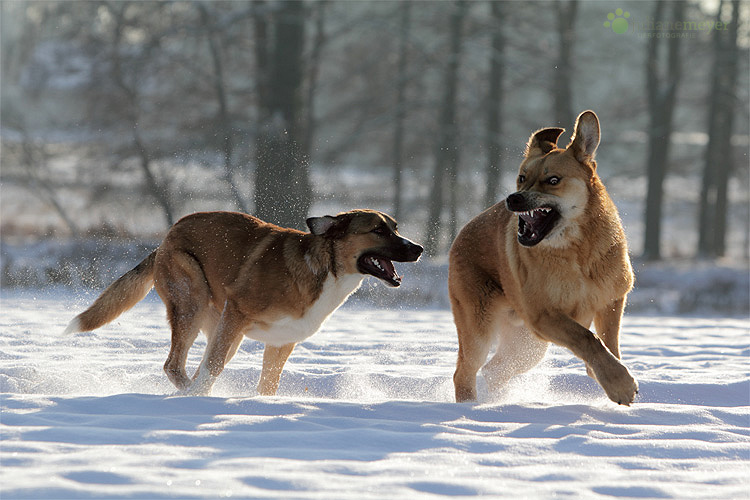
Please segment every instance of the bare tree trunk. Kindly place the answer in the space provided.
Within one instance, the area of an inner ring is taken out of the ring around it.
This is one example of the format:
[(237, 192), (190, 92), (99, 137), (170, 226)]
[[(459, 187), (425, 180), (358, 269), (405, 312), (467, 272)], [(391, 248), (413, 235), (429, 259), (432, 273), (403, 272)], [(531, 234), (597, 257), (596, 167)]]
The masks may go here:
[(456, 112), (458, 77), (458, 71), (460, 63), (463, 22), (467, 11), (467, 3), (462, 0), (457, 0), (453, 6), (450, 22), (450, 45), (449, 60), (446, 67), (443, 99), (440, 112), (440, 125), (432, 190), (429, 205), (425, 250), (428, 255), (434, 256), (440, 251), (441, 219), (446, 189), (446, 176), (451, 185), (449, 204), (449, 219), (451, 237), (455, 237), (457, 231), (456, 210), (457, 201), (455, 193), (459, 158), (458, 143), (458, 130), (456, 122)]
[(487, 104), (487, 135), (485, 140), (487, 150), (486, 187), (484, 201), (484, 206), (488, 207), (496, 203), (499, 189), (501, 173), (502, 131), (502, 84), (504, 76), (505, 54), (505, 41), (503, 29), (504, 4), (499, 1), (490, 0), (493, 27), (489, 65), (489, 84)]
[[(680, 38), (669, 38), (667, 42), (667, 56), (666, 65), (661, 63), (658, 52), (659, 38), (651, 37), (647, 48), (646, 71), (646, 88), (650, 113), (647, 167), (648, 184), (645, 213), (644, 257), (649, 260), (659, 260), (661, 256), (660, 246), (664, 180), (667, 172), (673, 112), (681, 74), (681, 69), (679, 53)], [(672, 2), (672, 19), (677, 20), (683, 19), (684, 1)], [(668, 3), (656, 2), (653, 19), (663, 19), (663, 7)], [(666, 74), (662, 79), (658, 68), (666, 66)]]
[(573, 123), (575, 117), (572, 107), (572, 76), (574, 72), (574, 64), (572, 56), (575, 34), (575, 23), (578, 5), (578, 0), (569, 0), (565, 2), (561, 0), (557, 0), (555, 4), (557, 13), (559, 44), (559, 57), (554, 80), (554, 109), (556, 123), (562, 127), (566, 127)]
[(268, 6), (264, 0), (257, 0), (254, 4), (255, 8), (254, 17), (254, 37), (255, 59), (257, 69), (256, 80), (256, 86), (258, 97), (258, 107), (261, 108), (268, 105), (270, 92), (270, 81), (271, 77), (270, 58), (269, 26), (270, 16), (268, 13)]
[[(302, 153), (302, 138), (300, 123), (301, 97), (305, 15), (303, 2), (299, 0), (281, 2), (274, 14), (273, 44), (257, 49), (263, 52), (263, 60), (258, 61), (261, 78), (261, 87), (267, 82), (260, 95), (267, 94), (266, 99), (260, 102), (260, 129), (256, 146), (255, 213), (259, 218), (285, 226), (303, 227), (312, 200), (308, 161)], [(262, 33), (256, 33), (256, 40), (269, 41), (267, 26), (256, 21), (256, 28), (262, 24)]]
[[(732, 5), (732, 20), (727, 31), (714, 30), (714, 61), (712, 75), (711, 97), (708, 120), (708, 131), (709, 139), (706, 152), (700, 198), (698, 255), (707, 258), (723, 256), (726, 250), (726, 227), (728, 183), (731, 174), (733, 158), (731, 140), (736, 103), (737, 62), (738, 58), (737, 38), (739, 18), (739, 0), (733, 0)], [(716, 20), (721, 20), (722, 12), (729, 2), (721, 1)]]
[(162, 208), (165, 214), (167, 227), (171, 227), (175, 222), (175, 218), (174, 213), (167, 189), (163, 187), (156, 179), (153, 171), (151, 158), (141, 137), (136, 124), (133, 125), (133, 142), (140, 160), (139, 164), (146, 180), (146, 185), (148, 190)]
[(234, 149), (231, 124), (232, 122), (228, 107), (228, 103), (221, 50), (215, 31), (214, 21), (205, 4), (200, 2), (196, 4), (200, 13), (203, 26), (206, 30), (209, 49), (213, 66), (213, 85), (218, 104), (217, 129), (222, 142), (223, 156), (223, 177), (229, 188), (233, 199), (238, 209), (244, 212), (248, 211), (247, 205), (234, 180), (233, 149)]
[(314, 4), (316, 9), (315, 24), (315, 34), (312, 48), (307, 63), (307, 77), (308, 79), (305, 103), (306, 109), (305, 116), (304, 137), (302, 149), (303, 153), (306, 158), (311, 158), (314, 135), (316, 127), (315, 110), (315, 97), (317, 89), (322, 53), (323, 48), (326, 42), (325, 25), (325, 11), (327, 4), (327, 0), (319, 0)]
[(400, 5), (401, 18), (399, 40), (399, 54), (396, 81), (396, 113), (394, 131), (393, 156), (393, 207), (395, 220), (401, 220), (402, 212), (402, 194), (403, 190), (402, 181), (403, 158), (404, 124), (406, 112), (405, 94), (407, 79), (407, 66), (408, 46), (410, 30), (410, 19), (411, 3), (407, 1)]

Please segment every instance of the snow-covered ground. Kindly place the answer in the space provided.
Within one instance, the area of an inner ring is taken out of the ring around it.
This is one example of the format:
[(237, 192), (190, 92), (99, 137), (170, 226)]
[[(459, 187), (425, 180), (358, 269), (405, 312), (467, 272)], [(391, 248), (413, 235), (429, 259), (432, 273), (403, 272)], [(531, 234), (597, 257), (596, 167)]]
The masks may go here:
[[(457, 346), (449, 310), (364, 309), (361, 302), (338, 311), (319, 333), (297, 347), (286, 367), (278, 397), (258, 397), (255, 392), (263, 346), (247, 340), (215, 385), (213, 397), (176, 397), (161, 369), (170, 343), (162, 304), (151, 297), (104, 329), (71, 337), (59, 336), (67, 321), (91, 299), (72, 294), (5, 290), (0, 305), (0, 389), (2, 393), (0, 498), (277, 498), (366, 499), (488, 495), (500, 498), (674, 498), (726, 499), (749, 498), (750, 479), (750, 322), (746, 319), (626, 316), (622, 340), (624, 359), (641, 384), (639, 400), (631, 408), (615, 406), (585, 374), (584, 365), (564, 349), (552, 348), (542, 365), (513, 381), (502, 394), (489, 395), (481, 385), (480, 404), (453, 404), (451, 379)], [(197, 365), (204, 343), (199, 341), (188, 360), (190, 369)]]

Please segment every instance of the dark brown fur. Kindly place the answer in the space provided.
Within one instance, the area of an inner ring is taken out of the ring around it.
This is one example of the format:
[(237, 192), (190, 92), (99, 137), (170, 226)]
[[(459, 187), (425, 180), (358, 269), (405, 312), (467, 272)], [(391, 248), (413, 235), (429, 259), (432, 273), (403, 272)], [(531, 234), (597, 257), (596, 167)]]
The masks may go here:
[[(297, 342), (313, 334), (324, 320), (356, 289), (365, 274), (372, 274), (397, 287), (401, 280), (385, 262), (418, 260), (422, 248), (398, 235), (395, 221), (387, 215), (372, 210), (357, 210), (337, 215), (308, 219), (310, 233), (276, 226), (245, 214), (229, 212), (196, 213), (180, 220), (172, 227), (158, 249), (105, 290), (89, 309), (73, 319), (66, 332), (91, 330), (108, 323), (142, 299), (154, 285), (165, 305), (172, 332), (172, 345), (164, 370), (177, 388), (197, 393), (209, 393), (215, 379), (235, 353), (245, 335), (266, 342), (261, 379), (258, 389), (261, 394), (275, 394), (282, 369)], [(192, 382), (184, 370), (188, 351), (201, 330), (208, 336), (208, 346), (202, 363)], [(374, 255), (386, 270), (363, 267), (363, 260)]]

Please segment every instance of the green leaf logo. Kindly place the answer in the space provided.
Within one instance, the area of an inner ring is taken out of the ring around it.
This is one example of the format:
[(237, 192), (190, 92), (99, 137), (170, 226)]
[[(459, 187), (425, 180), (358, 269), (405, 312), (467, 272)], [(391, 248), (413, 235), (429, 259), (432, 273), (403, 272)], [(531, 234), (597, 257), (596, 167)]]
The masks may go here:
[(627, 19), (630, 17), (630, 13), (621, 9), (622, 8), (617, 8), (614, 13), (610, 12), (607, 16), (608, 21), (604, 21), (604, 27), (611, 28), (614, 33), (619, 34), (623, 34), (627, 32), (629, 27)]

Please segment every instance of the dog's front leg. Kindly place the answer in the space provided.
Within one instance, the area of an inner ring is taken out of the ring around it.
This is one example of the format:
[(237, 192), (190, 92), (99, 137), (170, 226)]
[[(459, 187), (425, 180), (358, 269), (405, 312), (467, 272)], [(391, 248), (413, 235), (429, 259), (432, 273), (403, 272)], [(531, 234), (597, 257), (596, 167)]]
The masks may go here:
[[(604, 309), (596, 312), (594, 319), (594, 323), (597, 335), (613, 355), (619, 359), (621, 359), (619, 343), (620, 324), (625, 303), (625, 297), (614, 301)], [(592, 378), (597, 379), (591, 367), (587, 365), (587, 374)]]
[(561, 313), (542, 313), (536, 320), (531, 322), (533, 330), (544, 339), (567, 348), (584, 361), (591, 369), (596, 379), (605, 391), (611, 400), (619, 404), (628, 405), (632, 403), (638, 390), (637, 383), (628, 370), (594, 333), (582, 326), (566, 315)]
[(262, 372), (257, 390), (260, 395), (267, 396), (275, 395), (278, 389), (281, 373), (285, 364), (294, 348), (296, 344), (292, 343), (277, 347), (266, 344), (264, 352)]
[(625, 303), (625, 297), (616, 300), (605, 309), (596, 313), (594, 318), (594, 322), (597, 334), (613, 355), (619, 359), (621, 358), (619, 340), (620, 326)]

